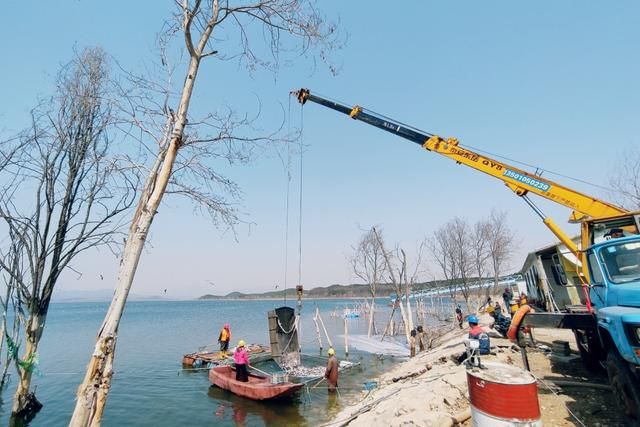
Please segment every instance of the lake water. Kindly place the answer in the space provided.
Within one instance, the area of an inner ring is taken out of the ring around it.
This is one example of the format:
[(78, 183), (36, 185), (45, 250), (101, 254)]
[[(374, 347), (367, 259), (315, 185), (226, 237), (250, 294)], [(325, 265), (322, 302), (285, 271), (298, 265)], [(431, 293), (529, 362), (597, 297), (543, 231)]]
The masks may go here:
[[(360, 396), (365, 382), (392, 367), (397, 362), (389, 358), (382, 360), (370, 354), (350, 349), (349, 360), (361, 362), (360, 366), (340, 374), (340, 395), (334, 400), (328, 397), (325, 383), (315, 388), (304, 389), (291, 402), (263, 403), (240, 398), (210, 385), (206, 370), (182, 369), (182, 356), (206, 345), (216, 344), (220, 327), (226, 322), (231, 323), (232, 345), (242, 338), (249, 343), (268, 344), (267, 312), (283, 305), (283, 301), (212, 301), (136, 301), (128, 303), (120, 328), (116, 351), (115, 374), (107, 403), (103, 426), (160, 426), (205, 425), (228, 426), (242, 424), (250, 426), (318, 425), (325, 421), (342, 406)], [(109, 303), (78, 303), (55, 303), (51, 305), (46, 327), (39, 351), (39, 375), (34, 375), (33, 386), (37, 386), (36, 396), (44, 405), (30, 426), (66, 426), (73, 410), (76, 390), (82, 378), (95, 342), (95, 336)], [(317, 306), (320, 311), (339, 358), (344, 360), (343, 319), (329, 316), (337, 308), (354, 307), (356, 300), (308, 300), (303, 304), (302, 347), (303, 353), (319, 355), (319, 348), (312, 318)], [(0, 423), (7, 424), (17, 379), (13, 375), (0, 403)], [(348, 319), (349, 333), (366, 333), (366, 319)], [(295, 301), (290, 300), (287, 305), (295, 307)], [(327, 344), (323, 338), (326, 353)]]

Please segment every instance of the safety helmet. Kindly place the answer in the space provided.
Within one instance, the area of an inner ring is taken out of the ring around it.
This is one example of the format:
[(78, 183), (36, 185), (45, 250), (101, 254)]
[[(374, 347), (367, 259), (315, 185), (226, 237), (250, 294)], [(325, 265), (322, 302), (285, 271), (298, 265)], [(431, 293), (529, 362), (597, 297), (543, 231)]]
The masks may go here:
[(334, 349), (332, 348), (331, 347), (328, 351), (328, 355), (331, 356), (333, 356), (335, 353)]
[(467, 319), (468, 323), (478, 324), (478, 320), (477, 316), (473, 315), (469, 315)]
[(224, 326), (225, 329), (229, 329), (230, 326), (229, 323), (225, 323)]
[(486, 310), (488, 314), (489, 313), (493, 313), (495, 310), (496, 309), (492, 306), (488, 306)]
[(244, 340), (240, 340), (238, 343), (238, 347), (243, 347), (245, 346), (245, 342)]

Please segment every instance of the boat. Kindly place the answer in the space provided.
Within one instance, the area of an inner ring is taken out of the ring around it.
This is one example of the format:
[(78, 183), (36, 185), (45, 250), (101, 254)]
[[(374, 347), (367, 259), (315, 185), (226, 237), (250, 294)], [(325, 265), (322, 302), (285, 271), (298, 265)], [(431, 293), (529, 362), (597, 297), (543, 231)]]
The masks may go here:
[(292, 383), (288, 381), (286, 376), (280, 375), (274, 375), (270, 378), (249, 373), (249, 382), (236, 381), (236, 370), (230, 366), (215, 366), (209, 370), (209, 379), (211, 383), (225, 390), (227, 390), (237, 395), (254, 400), (266, 400), (277, 399), (291, 396), (295, 392), (303, 387), (305, 383)]

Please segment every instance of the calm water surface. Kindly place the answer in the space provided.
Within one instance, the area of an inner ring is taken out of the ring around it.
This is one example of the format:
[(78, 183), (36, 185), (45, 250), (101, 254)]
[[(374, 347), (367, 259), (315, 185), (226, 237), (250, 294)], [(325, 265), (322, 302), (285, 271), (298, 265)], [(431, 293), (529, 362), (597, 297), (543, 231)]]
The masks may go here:
[[(241, 398), (209, 385), (206, 370), (182, 370), (182, 355), (196, 350), (200, 347), (216, 343), (220, 327), (225, 322), (231, 323), (232, 345), (241, 338), (250, 343), (268, 344), (267, 311), (283, 305), (281, 301), (141, 301), (128, 303), (121, 325), (116, 353), (115, 374), (104, 417), (103, 426), (204, 426), (211, 425), (222, 426), (243, 425), (252, 426), (317, 425), (328, 420), (329, 415), (359, 396), (366, 381), (389, 369), (395, 362), (390, 359), (380, 360), (372, 355), (350, 349), (350, 360), (362, 362), (360, 367), (341, 373), (340, 381), (341, 393), (335, 400), (329, 398), (324, 386), (302, 391), (289, 403), (261, 403)], [(33, 385), (37, 386), (37, 395), (44, 407), (29, 426), (66, 426), (74, 407), (75, 392), (82, 378), (95, 342), (95, 335), (108, 306), (107, 302), (93, 303), (52, 303), (40, 349), (40, 375), (34, 376)], [(344, 332), (343, 320), (329, 316), (336, 308), (353, 307), (356, 301), (338, 300), (306, 300), (303, 307), (302, 347), (304, 353), (319, 355), (313, 313), (319, 308), (340, 359), (344, 358), (343, 338), (338, 336)], [(0, 402), (0, 423), (7, 424), (16, 383), (14, 375)], [(366, 333), (366, 320), (349, 318), (349, 333)]]

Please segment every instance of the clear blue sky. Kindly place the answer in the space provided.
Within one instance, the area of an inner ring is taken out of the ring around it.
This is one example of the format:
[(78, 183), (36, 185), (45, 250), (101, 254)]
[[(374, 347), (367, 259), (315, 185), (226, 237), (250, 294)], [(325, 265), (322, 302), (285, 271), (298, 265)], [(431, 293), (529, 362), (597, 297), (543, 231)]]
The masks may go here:
[[(602, 2), (480, 2), (474, 1), (381, 3), (324, 1), (318, 4), (328, 16), (339, 17), (349, 37), (347, 46), (335, 55), (342, 71), (334, 78), (321, 67), (314, 73), (304, 62), (283, 70), (276, 76), (260, 73), (249, 76), (234, 65), (206, 62), (196, 85), (195, 113), (230, 103), (241, 109), (256, 111), (256, 96), (277, 126), (281, 111), (289, 109), (288, 91), (303, 87), (350, 104), (358, 104), (430, 132), (458, 137), (463, 144), (605, 186), (622, 151), (639, 143), (639, 79), (640, 5), (634, 1)], [(417, 242), (457, 214), (474, 223), (495, 208), (508, 212), (509, 224), (521, 242), (512, 260), (513, 269), (520, 268), (526, 252), (554, 241), (549, 233), (527, 206), (497, 181), (422, 150), (415, 145), (311, 103), (304, 108), (303, 138), (308, 147), (304, 157), (302, 282), (307, 288), (354, 281), (346, 261), (364, 228), (382, 225), (389, 243), (399, 243), (411, 252)], [(196, 296), (207, 292), (266, 291), (284, 283), (285, 171), (276, 156), (266, 153), (251, 166), (229, 171), (245, 191), (241, 209), (253, 226), (238, 226), (237, 243), (231, 234), (213, 229), (205, 217), (193, 216), (191, 207), (167, 198), (159, 210), (132, 292), (156, 295), (166, 288), (171, 296)], [(127, 68), (135, 69), (154, 61), (155, 35), (172, 10), (173, 1), (64, 1), (53, 2), (11, 1), (4, 5), (0, 21), (2, 65), (0, 69), (0, 129), (4, 135), (22, 127), (37, 97), (51, 92), (51, 82), (60, 65), (71, 58), (74, 46), (101, 45)], [(113, 288), (118, 261), (109, 254), (90, 254), (74, 264), (83, 277), (67, 276), (60, 289)], [(297, 167), (291, 189), (289, 285), (297, 283)], [(598, 196), (605, 196), (603, 190), (549, 175), (551, 179)], [(563, 224), (569, 211), (542, 201), (540, 207)], [(300, 108), (292, 103), (291, 127), (300, 126)], [(433, 267), (427, 278), (438, 276)]]

